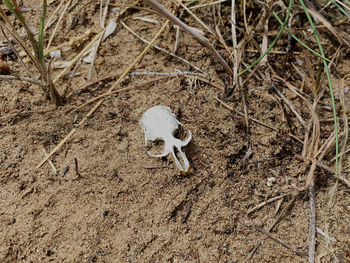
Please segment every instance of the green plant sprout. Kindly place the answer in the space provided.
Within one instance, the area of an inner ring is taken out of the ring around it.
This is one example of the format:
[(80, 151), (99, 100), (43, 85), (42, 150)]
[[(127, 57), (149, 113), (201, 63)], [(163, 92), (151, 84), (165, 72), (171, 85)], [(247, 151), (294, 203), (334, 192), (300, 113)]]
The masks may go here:
[(24, 28), (27, 34), (29, 40), (34, 51), (35, 55), (32, 55), (29, 48), (18, 34), (15, 28), (11, 24), (8, 19), (4, 11), (0, 7), (0, 16), (4, 19), (6, 23), (10, 28), (16, 39), (28, 55), (32, 61), (39, 72), (45, 83), (44, 91), (45, 91), (47, 95), (55, 105), (62, 105), (62, 99), (58, 92), (54, 86), (52, 81), (50, 77), (49, 71), (44, 61), (44, 30), (45, 18), (47, 10), (47, 0), (43, 0), (42, 8), (42, 12), (39, 29), (38, 40), (35, 39), (34, 34), (29, 27), (27, 23), (25, 18), (19, 8), (15, 0), (3, 0), (4, 4), (8, 9), (20, 22)]

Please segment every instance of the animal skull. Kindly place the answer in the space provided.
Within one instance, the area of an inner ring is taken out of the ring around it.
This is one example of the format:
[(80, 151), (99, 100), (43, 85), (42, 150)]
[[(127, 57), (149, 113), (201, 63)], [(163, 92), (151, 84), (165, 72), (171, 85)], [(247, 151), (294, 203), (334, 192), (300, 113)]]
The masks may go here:
[[(189, 136), (184, 142), (174, 137), (173, 135), (175, 131), (181, 123), (177, 120), (169, 107), (161, 106), (154, 106), (146, 111), (143, 115), (141, 119), (140, 124), (143, 129), (145, 136), (145, 140), (146, 146), (148, 141), (163, 140), (165, 144), (163, 153), (157, 155), (153, 155), (148, 152), (149, 155), (153, 157), (162, 157), (167, 156), (170, 152), (173, 156), (176, 164), (179, 169), (187, 173), (189, 170), (190, 165), (188, 160), (185, 154), (181, 149), (182, 147), (187, 145), (192, 138), (192, 134), (188, 130)], [(176, 147), (184, 163), (184, 167), (183, 168), (174, 151), (174, 147)]]

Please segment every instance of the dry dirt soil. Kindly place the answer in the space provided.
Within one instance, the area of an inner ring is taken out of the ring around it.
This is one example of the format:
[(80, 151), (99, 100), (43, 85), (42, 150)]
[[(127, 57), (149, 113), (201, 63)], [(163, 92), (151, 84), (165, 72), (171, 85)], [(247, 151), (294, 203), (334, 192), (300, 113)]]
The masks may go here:
[[(118, 7), (120, 14), (115, 33), (102, 42), (96, 56), (92, 79), (106, 78), (87, 86), (89, 65), (83, 62), (76, 70), (74, 77), (70, 79), (72, 68), (55, 84), (61, 94), (66, 89), (64, 106), (55, 108), (38, 85), (24, 81), (0, 79), (0, 262), (307, 262), (309, 238), (310, 205), (308, 191), (296, 191), (295, 187), (303, 187), (311, 165), (296, 158), (302, 152), (305, 129), (267, 81), (264, 74), (273, 70), (298, 88), (303, 84), (292, 63), (307, 73), (303, 48), (292, 41), (292, 50), (286, 55), (287, 35), (283, 34), (274, 50), (282, 52), (269, 54), (267, 67), (261, 66), (253, 73), (242, 75), (243, 84), (232, 92), (230, 77), (214, 57), (187, 33), (180, 31), (177, 55), (201, 69), (206, 76), (197, 73), (176, 76), (136, 75), (127, 77), (115, 89), (128, 89), (105, 97), (104, 101), (82, 125), (77, 125), (95, 105), (96, 101), (74, 111), (78, 106), (106, 92), (143, 50), (147, 46), (120, 25), (121, 20), (144, 39), (151, 40), (166, 20), (153, 12), (147, 1), (111, 1), (106, 21), (114, 17)], [(337, 182), (330, 172), (317, 167), (315, 174), (316, 226), (331, 238), (316, 233), (316, 259), (320, 262), (350, 262), (350, 208), (349, 187), (339, 182), (331, 206), (328, 199)], [(146, 153), (161, 151), (162, 143), (145, 146), (143, 132), (139, 124), (142, 114), (153, 105), (169, 106), (184, 127), (176, 134), (184, 139), (187, 130), (191, 130), (193, 138), (189, 145), (183, 148), (191, 163), (191, 173), (181, 175), (170, 155), (165, 158), (152, 158)], [(100, 5), (98, 1), (76, 1), (60, 23), (51, 45), (55, 47), (67, 42), (90, 29), (100, 32)], [(196, 72), (191, 66), (156, 49), (150, 49), (131, 71), (141, 72)], [(213, 30), (217, 24), (228, 47), (232, 49), (232, 40), (230, 18), (231, 6), (229, 2), (193, 10)], [(326, 82), (321, 86), (325, 93), (318, 111), (321, 127), (320, 146), (324, 143), (333, 130), (332, 115)], [(349, 73), (349, 49), (343, 48), (336, 58), (336, 66), (331, 69), (335, 92), (339, 94), (342, 78)], [(24, 13), (35, 33), (39, 25), (41, 1), (18, 1), (20, 7), (32, 8)], [(303, 101), (291, 93), (282, 82), (274, 80), (275, 86), (293, 103), (306, 122), (311, 118)], [(176, 41), (176, 28), (170, 23), (154, 43), (171, 52)], [(62, 47), (62, 61), (72, 60), (91, 40), (93, 35), (77, 44)], [(323, 33), (326, 55), (330, 57), (336, 53), (339, 44), (328, 30), (320, 26)], [(3, 57), (10, 66), (10, 75), (29, 76), (15, 55), (8, 54)], [(257, 58), (256, 47), (249, 41), (241, 58), (247, 65)], [(204, 33), (232, 67), (230, 57), (222, 44), (208, 32)], [(46, 153), (53, 150), (73, 129), (74, 133), (50, 159), (38, 168)], [(179, 10), (176, 15), (193, 27), (202, 28), (188, 13)], [(248, 1), (248, 18), (253, 22), (259, 12), (259, 6)], [(317, 47), (310, 32), (302, 28), (298, 32), (313, 48)], [(237, 2), (237, 25), (244, 30), (241, 0)], [(52, 15), (61, 1), (49, 1), (48, 18)], [(276, 35), (279, 25), (271, 22), (269, 44)], [(334, 149), (323, 158), (329, 167), (333, 167)], [(277, 198), (249, 214), (248, 210), (274, 197)], [(12, 24), (22, 33), (22, 27), (8, 11)], [(175, 2), (161, 1), (171, 10), (175, 9)], [(57, 21), (47, 30), (46, 41), (52, 33)], [(52, 73), (54, 79), (62, 71), (53, 66)], [(250, 119), (248, 129), (243, 114), (245, 108)], [(217, 101), (217, 96), (235, 111), (230, 110)], [(9, 46), (5, 38), (1, 35), (1, 46)], [(256, 42), (261, 44), (261, 34), (255, 34)], [(349, 24), (346, 20), (341, 26), (345, 32)], [(309, 54), (316, 66), (321, 62)], [(349, 158), (346, 154), (342, 160), (348, 165)], [(245, 36), (238, 30), (238, 41)], [(38, 76), (32, 64), (26, 64)], [(270, 227), (277, 219), (275, 226), (268, 232)], [(141, 17), (154, 20), (137, 20)], [(304, 18), (297, 23), (306, 23)]]

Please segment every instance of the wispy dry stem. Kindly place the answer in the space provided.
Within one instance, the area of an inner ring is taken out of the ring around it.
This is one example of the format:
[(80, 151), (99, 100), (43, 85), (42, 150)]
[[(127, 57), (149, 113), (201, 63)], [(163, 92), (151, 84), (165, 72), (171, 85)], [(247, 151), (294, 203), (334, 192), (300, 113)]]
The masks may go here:
[(207, 38), (201, 35), (195, 30), (183, 22), (178, 18), (174, 15), (162, 5), (156, 1), (154, 0), (145, 0), (162, 15), (171, 21), (179, 26), (184, 30), (190, 34), (195, 39), (205, 47), (209, 49), (209, 50), (218, 60), (223, 66), (228, 73), (233, 77), (233, 73), (231, 69), (227, 63), (218, 52), (210, 43)]

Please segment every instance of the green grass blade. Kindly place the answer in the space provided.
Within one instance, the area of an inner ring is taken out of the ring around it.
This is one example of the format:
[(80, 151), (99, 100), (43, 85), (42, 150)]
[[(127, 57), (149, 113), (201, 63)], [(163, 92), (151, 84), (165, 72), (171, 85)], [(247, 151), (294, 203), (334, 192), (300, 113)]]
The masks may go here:
[(18, 8), (15, 0), (12, 1), (8, 0), (3, 0), (4, 5), (10, 10), (10, 12), (14, 14), (17, 19), (21, 22), (25, 29), (29, 39), (36, 53), (38, 53), (38, 44), (34, 37), (34, 35), (27, 23), (19, 8)]
[(289, 3), (287, 14), (285, 19), (279, 32), (274, 40), (268, 48), (258, 59), (245, 69), (237, 74), (240, 76), (249, 70), (257, 64), (258, 64), (261, 59), (272, 49), (275, 44), (282, 34), (284, 30), (286, 27), (286, 25), (290, 16), (291, 10), (292, 10), (293, 0), (290, 0)]
[(187, 3), (186, 2), (186, 6), (189, 6), (198, 1), (199, 0), (193, 0)]
[[(325, 70), (328, 82), (331, 98), (333, 111), (334, 125), (335, 136), (336, 144), (336, 157), (335, 174), (338, 175), (338, 171), (339, 153), (339, 148), (338, 127), (337, 115), (336, 111), (334, 93), (331, 81), (331, 79), (327, 62), (323, 60)], [(304, 0), (299, 0), (301, 5), (303, 8), (306, 15), (308, 19), (315, 36), (317, 42), (320, 50), (321, 55), (324, 56), (324, 52), (317, 31), (315, 27), (312, 19), (303, 1)]]
[[(318, 53), (312, 49), (303, 42), (298, 38), (286, 27), (285, 26), (285, 30), (300, 44), (305, 48), (314, 54), (327, 61), (328, 62), (330, 62), (331, 61), (327, 58)], [(273, 14), (274, 16), (281, 25), (283, 24), (283, 23), (275, 12), (273, 10)]]
[(43, 51), (44, 47), (43, 42), (44, 31), (45, 19), (47, 11), (47, 0), (43, 0), (42, 12), (42, 16), (41, 17), (39, 29), (38, 42), (38, 56), (40, 61), (43, 61)]
[(13, 3), (9, 0), (3, 0), (3, 4), (9, 9), (11, 13), (15, 15), (15, 17), (21, 21), (23, 24), (24, 20), (23, 16), (21, 16), (17, 11)]
[(334, 4), (343, 14), (349, 18), (350, 18), (350, 17), (349, 13), (345, 10), (344, 10), (342, 6), (341, 6), (333, 0), (331, 0), (332, 4)]

